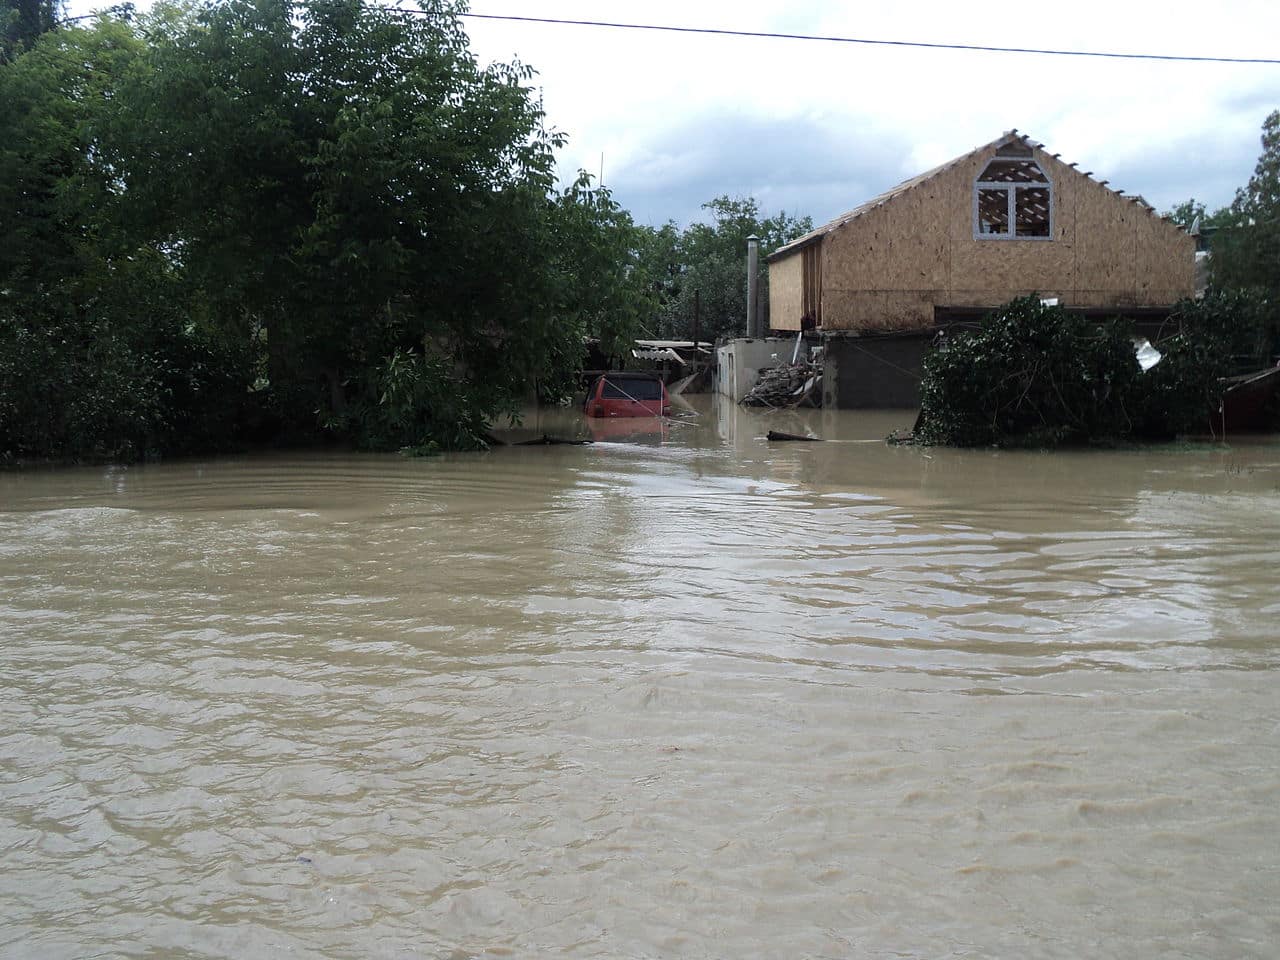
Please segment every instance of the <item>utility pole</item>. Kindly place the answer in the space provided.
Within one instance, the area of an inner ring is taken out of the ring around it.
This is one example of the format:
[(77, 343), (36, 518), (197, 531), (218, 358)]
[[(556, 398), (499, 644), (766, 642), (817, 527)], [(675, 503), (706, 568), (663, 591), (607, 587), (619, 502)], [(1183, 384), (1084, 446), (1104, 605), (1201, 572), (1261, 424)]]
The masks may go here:
[(758, 305), (759, 280), (758, 275), (758, 258), (759, 238), (752, 233), (747, 239), (747, 337), (752, 338), (760, 336), (759, 326)]
[(694, 354), (696, 359), (699, 339), (700, 313), (700, 290), (695, 288), (694, 297), (693, 328)]

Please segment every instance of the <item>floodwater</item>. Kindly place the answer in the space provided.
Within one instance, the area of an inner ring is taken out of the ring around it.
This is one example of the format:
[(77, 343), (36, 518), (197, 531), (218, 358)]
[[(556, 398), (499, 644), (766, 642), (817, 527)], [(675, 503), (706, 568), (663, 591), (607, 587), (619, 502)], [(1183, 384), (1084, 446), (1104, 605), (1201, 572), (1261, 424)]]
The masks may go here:
[[(1274, 958), (1280, 943), (1280, 441), (1264, 440), (1136, 451), (1063, 453), (921, 450), (878, 442), (910, 413), (752, 413), (697, 397), (695, 415), (664, 427), (610, 424), (596, 445), (520, 447), (427, 459), (324, 453), (0, 474), (0, 949), (3, 957), (513, 957)], [(518, 436), (589, 434), (575, 411), (533, 413)], [(821, 434), (824, 443), (766, 443), (767, 428)]]

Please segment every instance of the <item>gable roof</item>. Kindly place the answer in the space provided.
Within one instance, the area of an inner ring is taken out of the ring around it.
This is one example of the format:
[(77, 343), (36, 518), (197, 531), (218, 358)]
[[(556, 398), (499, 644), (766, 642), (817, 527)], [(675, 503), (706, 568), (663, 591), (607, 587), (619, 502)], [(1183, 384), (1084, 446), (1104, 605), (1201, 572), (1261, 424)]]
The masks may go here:
[[(1013, 143), (1021, 143), (1032, 149), (1044, 149), (1044, 145), (1031, 140), (1026, 134), (1019, 134), (1016, 128), (1006, 132), (999, 138), (900, 183), (808, 233), (780, 247), (765, 258), (768, 263), (793, 253), (900, 195), (989, 150), (997, 150)], [(1144, 205), (1150, 212), (1150, 207), (1138, 198), (1125, 196), (1119, 191), (1111, 190), (1119, 198)], [(1106, 187), (1107, 181), (1098, 181), (1102, 186)], [(1081, 176), (1090, 177), (1086, 172)], [(1073, 169), (1076, 164), (1069, 164)]]

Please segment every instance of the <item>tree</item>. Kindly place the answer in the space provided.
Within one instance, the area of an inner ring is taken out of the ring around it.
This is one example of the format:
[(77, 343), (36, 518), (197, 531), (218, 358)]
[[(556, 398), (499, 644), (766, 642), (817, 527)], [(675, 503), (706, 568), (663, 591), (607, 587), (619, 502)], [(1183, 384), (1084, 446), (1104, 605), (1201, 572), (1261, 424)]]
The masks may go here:
[(42, 34), (51, 30), (57, 25), (62, 6), (57, 0), (0, 0), (0, 64), (14, 59), (25, 50), (31, 48)]
[[(640, 259), (645, 236), (604, 185), (593, 185), (590, 175), (580, 170), (577, 180), (558, 197), (555, 208), (555, 265), (561, 288), (557, 293), (557, 323), (588, 337), (596, 338), (607, 355), (620, 355), (640, 333), (642, 324), (657, 307), (657, 297), (652, 288), (652, 282)], [(580, 343), (572, 348), (580, 352)]]
[(117, 16), (47, 34), (0, 73), (0, 208), (7, 212), (0, 243), (0, 455), (128, 458), (234, 440), (251, 385), (271, 439), (310, 439), (324, 433), (371, 448), (476, 446), (492, 419), (517, 411), (532, 381), (558, 382), (579, 362), (584, 332), (622, 339), (647, 308), (637, 231), (607, 191), (581, 180), (564, 193), (555, 189), (553, 150), (563, 138), (547, 131), (524, 64), (479, 65), (470, 52), (454, 0), (426, 0), (416, 12), (348, 0), (211, 0), (190, 6), (159, 4), (135, 24)]
[(1204, 203), (1193, 198), (1191, 198), (1176, 205), (1165, 214), (1171, 221), (1189, 231), (1198, 224), (1202, 228), (1216, 228), (1229, 219), (1229, 208), (1222, 208), (1211, 214)]
[(1213, 278), (1216, 286), (1232, 289), (1255, 289), (1264, 292), (1273, 303), (1280, 302), (1280, 111), (1274, 111), (1264, 121), (1261, 140), (1262, 151), (1248, 184), (1239, 190), (1226, 214), (1213, 246)]
[(1173, 216), (1178, 222), (1195, 215), (1202, 217), (1202, 226), (1209, 228), (1210, 282), (1214, 316), (1231, 316), (1229, 343), (1238, 366), (1269, 366), (1280, 351), (1280, 111), (1275, 111), (1263, 123), (1261, 156), (1247, 185), (1238, 190), (1232, 204), (1208, 217), (1203, 206), (1192, 200), (1174, 209)]
[(72, 459), (137, 458), (161, 447), (175, 451), (216, 444), (222, 418), (235, 418), (234, 362), (192, 327), (166, 260), (118, 230), (113, 215), (120, 201), (118, 171), (107, 161), (104, 134), (125, 74), (138, 65), (144, 44), (126, 23), (104, 16), (87, 27), (48, 32), (25, 54), (0, 69), (0, 167), (0, 207), (7, 215), (0, 239), (0, 459), (59, 457)]
[(606, 221), (616, 213), (603, 193), (580, 190), (570, 199), (555, 199), (553, 150), (562, 138), (545, 130), (541, 108), (530, 93), (531, 69), (518, 63), (481, 67), (470, 52), (453, 1), (427, 0), (420, 11), (397, 10), (352, 0), (313, 0), (295, 7), (277, 0), (234, 0), (202, 6), (186, 18), (166, 8), (151, 23), (166, 39), (155, 51), (155, 71), (127, 97), (131, 114), (149, 122), (129, 125), (122, 162), (136, 211), (180, 262), (188, 280), (245, 341), (268, 343), (268, 380), (283, 426), (303, 436), (318, 425), (368, 446), (474, 445), (488, 420), (517, 411), (530, 378), (551, 378), (573, 355), (570, 344), (588, 307), (570, 302), (557, 246), (576, 233), (563, 221), (586, 205)]
[(810, 217), (795, 218), (783, 212), (771, 217), (763, 217), (755, 199), (720, 196), (702, 205), (711, 215), (711, 223), (696, 223), (688, 227), (673, 244), (674, 224), (652, 233), (648, 246), (651, 274), (659, 279), (663, 304), (659, 321), (663, 334), (687, 338), (693, 335), (695, 300), (698, 307), (700, 339), (745, 333), (747, 288), (747, 238), (754, 234), (760, 238), (761, 256), (760, 297), (767, 322), (767, 269), (763, 262), (764, 255), (812, 229)]

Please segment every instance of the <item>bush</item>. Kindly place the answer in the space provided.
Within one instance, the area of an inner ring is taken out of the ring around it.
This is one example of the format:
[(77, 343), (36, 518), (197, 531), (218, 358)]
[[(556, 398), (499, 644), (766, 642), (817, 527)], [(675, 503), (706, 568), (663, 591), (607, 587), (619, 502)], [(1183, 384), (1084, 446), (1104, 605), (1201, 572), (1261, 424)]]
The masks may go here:
[(949, 334), (925, 360), (921, 418), (916, 438), (927, 443), (961, 446), (1007, 445), (1028, 446), (1123, 442), (1133, 430), (1128, 406), (1139, 372), (1129, 334), (1118, 320), (1099, 323), (1041, 303), (1036, 296), (1018, 298), (988, 317), (979, 330)]
[(235, 443), (247, 393), (243, 359), (170, 312), (150, 312), (147, 304), (134, 300), (135, 313), (125, 318), (96, 302), (83, 307), (55, 294), (33, 300), (0, 302), (0, 462), (49, 459), (69, 461), (132, 461), (164, 453), (178, 454), (227, 448)]
[(1220, 379), (1230, 371), (1233, 351), (1243, 344), (1257, 344), (1263, 307), (1236, 294), (1180, 303), (1173, 313), (1177, 333), (1158, 342), (1162, 361), (1144, 374), (1136, 362), (1130, 326), (1118, 319), (1099, 322), (1041, 302), (1035, 295), (1016, 299), (987, 317), (980, 329), (949, 334), (925, 360), (921, 416), (915, 435), (919, 442), (957, 446), (1007, 446), (1116, 445), (1142, 439), (1167, 438), (1206, 427), (1207, 414), (1220, 394)]

